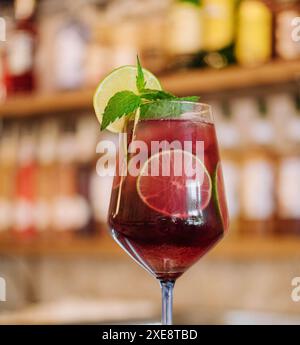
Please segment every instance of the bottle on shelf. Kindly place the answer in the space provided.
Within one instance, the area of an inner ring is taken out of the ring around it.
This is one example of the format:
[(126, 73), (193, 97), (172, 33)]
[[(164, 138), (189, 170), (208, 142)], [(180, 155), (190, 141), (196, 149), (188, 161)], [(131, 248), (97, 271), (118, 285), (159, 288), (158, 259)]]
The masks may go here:
[(36, 4), (35, 0), (15, 0), (14, 6), (15, 12), (15, 25), (6, 43), (5, 62), (5, 78), (6, 90), (8, 95), (23, 92), (33, 91), (35, 88), (35, 53), (37, 41), (37, 29), (35, 11), (36, 13)]
[(84, 83), (85, 77), (84, 64), (86, 56), (85, 54), (89, 37), (89, 32), (86, 26), (78, 16), (76, 4), (68, 2), (69, 6), (65, 10), (65, 20), (61, 22), (55, 36), (53, 64), (54, 84), (58, 89), (67, 90), (80, 88)]
[(149, 14), (143, 16), (139, 22), (139, 54), (144, 66), (155, 74), (163, 72), (167, 67), (167, 61), (165, 49), (164, 44), (164, 38), (162, 33), (166, 31), (165, 14), (163, 10), (158, 9), (155, 11), (152, 10)]
[(6, 4), (0, 4), (0, 14), (1, 12), (0, 21), (0, 102), (5, 99), (7, 95), (6, 74), (6, 57), (7, 39), (10, 35), (12, 23), (12, 16), (13, 16), (11, 7)]
[(269, 1), (265, 0), (245, 0), (241, 2), (238, 11), (238, 18), (237, 35), (235, 53), (238, 63), (245, 66), (256, 66), (268, 62), (272, 56), (272, 24), (273, 16), (272, 9), (269, 5)]
[(296, 114), (295, 103), (295, 99), (293, 95), (289, 92), (278, 92), (270, 94), (266, 99), (267, 101), (268, 112), (274, 126), (276, 133), (276, 140), (274, 144), (276, 149), (276, 150), (280, 150), (284, 146), (283, 144), (286, 140), (286, 136), (285, 127), (287, 127), (282, 124), (286, 124), (292, 116)]
[(198, 58), (200, 67), (201, 65), (219, 69), (235, 62), (234, 49), (236, 18), (236, 0), (203, 0), (203, 25), (204, 29), (203, 42), (203, 52)]
[(87, 46), (84, 71), (85, 75), (85, 85), (90, 86), (97, 85), (103, 76), (107, 74), (113, 67), (113, 57), (112, 50), (110, 44), (110, 31), (111, 29), (108, 24), (105, 17), (105, 13), (102, 11), (98, 11), (97, 20), (92, 21), (91, 28), (91, 36)]
[(57, 90), (57, 86), (56, 70), (55, 61), (57, 52), (56, 51), (56, 41), (59, 30), (68, 19), (66, 11), (64, 11), (64, 2), (57, 0), (44, 0), (39, 2), (39, 27), (38, 25), (39, 37), (36, 55), (36, 82), (38, 91), (42, 93), (51, 93)]
[(241, 167), (241, 231), (249, 233), (268, 234), (274, 232), (275, 202), (275, 187), (276, 165), (276, 154), (273, 146), (275, 137), (273, 125), (266, 116), (266, 111), (265, 106), (261, 106), (257, 103), (251, 110), (253, 114), (253, 118), (248, 137), (249, 142), (244, 149)]
[(14, 217), (15, 211), (14, 207), (15, 199), (15, 192), (16, 170), (18, 146), (18, 139), (19, 129), (16, 125), (5, 122), (2, 124), (0, 142), (0, 235), (8, 237), (14, 225)]
[(277, 231), (282, 234), (300, 234), (300, 205), (299, 201), (300, 185), (300, 113), (299, 108), (294, 113), (294, 115), (286, 119), (287, 124), (284, 129), (285, 133), (285, 138), (282, 143), (278, 160), (278, 170), (277, 193)]
[(55, 198), (58, 192), (57, 179), (57, 151), (58, 147), (59, 129), (57, 121), (54, 119), (45, 119), (39, 126), (39, 134), (37, 152), (38, 173), (37, 184), (37, 193), (35, 207), (35, 226), (40, 235), (47, 238), (49, 237), (53, 228), (53, 213), (52, 211)]
[(295, 31), (297, 23), (293, 24), (293, 20), (300, 17), (300, 2), (297, 0), (277, 0), (275, 10), (275, 24), (274, 28), (275, 44), (275, 52), (277, 56), (283, 59), (287, 60), (296, 59), (300, 57), (300, 42), (294, 37), (293, 31)]
[(36, 159), (36, 129), (35, 124), (31, 123), (27, 124), (23, 124), (20, 133), (20, 139), (18, 149), (18, 157), (16, 177), (16, 191), (15, 196), (16, 200), (15, 205), (15, 221), (14, 225), (15, 235), (23, 239), (29, 238), (36, 235), (36, 230), (34, 218), (35, 218), (35, 206), (37, 190), (36, 189), (37, 185), (38, 171)]
[(134, 65), (136, 62), (136, 58), (138, 47), (138, 32), (136, 24), (132, 18), (123, 17), (116, 23), (112, 24), (113, 28), (110, 34), (111, 43), (112, 47), (112, 64), (113, 68), (117, 68), (123, 65)]
[(83, 115), (78, 118), (76, 125), (77, 155), (77, 190), (82, 200), (81, 203), (86, 205), (85, 209), (88, 209), (87, 215), (84, 218), (86, 219), (79, 230), (80, 234), (86, 235), (90, 235), (96, 232), (96, 223), (94, 215), (92, 211), (91, 203), (92, 199), (90, 187), (92, 171), (96, 169), (94, 164), (96, 153), (95, 149), (98, 139), (99, 129), (98, 131), (96, 120), (88, 116)]
[(236, 123), (233, 118), (230, 106), (226, 100), (221, 105), (223, 117), (222, 121), (218, 124), (218, 135), (221, 151), (222, 167), (227, 201), (230, 220), (231, 233), (236, 233), (239, 229), (240, 201), (239, 189), (240, 185), (240, 161), (241, 157), (240, 150), (240, 135)]
[(172, 3), (168, 16), (168, 26), (166, 32), (166, 53), (168, 56), (168, 62), (169, 68), (181, 68), (190, 67), (193, 63), (196, 56), (203, 47), (203, 9), (199, 0), (177, 0)]
[(53, 204), (53, 230), (59, 232), (61, 237), (71, 237), (73, 233), (77, 228), (77, 216), (76, 199), (77, 189), (76, 191), (77, 183), (76, 166), (75, 162), (76, 158), (76, 143), (74, 123), (65, 119), (60, 126), (60, 131), (58, 140), (57, 157), (57, 175), (56, 179), (57, 187), (57, 192)]
[(3, 42), (0, 41), (0, 101), (4, 100), (6, 97), (6, 86), (4, 72), (4, 46)]

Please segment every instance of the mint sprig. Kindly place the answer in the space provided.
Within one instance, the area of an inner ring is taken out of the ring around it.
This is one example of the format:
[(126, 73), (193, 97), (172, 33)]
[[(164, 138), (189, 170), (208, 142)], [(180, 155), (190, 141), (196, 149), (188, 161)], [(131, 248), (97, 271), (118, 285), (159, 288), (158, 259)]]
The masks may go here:
[(101, 130), (104, 130), (110, 124), (121, 117), (133, 114), (140, 108), (140, 118), (145, 119), (178, 116), (184, 112), (190, 111), (194, 108), (192, 103), (180, 103), (177, 101), (195, 102), (199, 100), (199, 96), (178, 97), (168, 92), (161, 90), (157, 90), (146, 88), (146, 83), (142, 67), (137, 56), (137, 68), (136, 85), (138, 92), (138, 94), (128, 90), (118, 92), (113, 96), (110, 99), (104, 111), (101, 126)]
[(157, 119), (180, 116), (181, 114), (189, 112), (193, 112), (194, 106), (193, 102), (189, 101), (185, 102), (179, 102), (178, 99), (168, 100), (164, 99), (162, 100), (158, 100), (154, 102), (145, 103), (140, 105), (140, 119)]
[(145, 100), (152, 101), (165, 99), (165, 100), (169, 99), (174, 99), (177, 97), (169, 93), (162, 90), (144, 89), (141, 94), (141, 97)]
[(105, 109), (101, 125), (101, 130), (104, 130), (109, 124), (113, 122), (117, 119), (132, 113), (138, 109), (141, 104), (141, 98), (132, 91), (122, 91), (117, 93), (112, 97), (110, 99)]

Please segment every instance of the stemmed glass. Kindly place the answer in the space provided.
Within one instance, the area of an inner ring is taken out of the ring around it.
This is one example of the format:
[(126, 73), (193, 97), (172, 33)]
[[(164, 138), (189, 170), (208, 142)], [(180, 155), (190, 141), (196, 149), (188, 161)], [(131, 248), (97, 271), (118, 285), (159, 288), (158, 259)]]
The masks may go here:
[(217, 139), (210, 105), (197, 102), (169, 101), (168, 106), (161, 107), (160, 111), (149, 118), (144, 117), (130, 121), (125, 125), (121, 148), (123, 153), (117, 161), (117, 169), (112, 189), (108, 221), (113, 238), (134, 260), (159, 280), (162, 291), (162, 325), (172, 325), (172, 304), (174, 283), (186, 270), (196, 262), (222, 238), (228, 227), (228, 218)]

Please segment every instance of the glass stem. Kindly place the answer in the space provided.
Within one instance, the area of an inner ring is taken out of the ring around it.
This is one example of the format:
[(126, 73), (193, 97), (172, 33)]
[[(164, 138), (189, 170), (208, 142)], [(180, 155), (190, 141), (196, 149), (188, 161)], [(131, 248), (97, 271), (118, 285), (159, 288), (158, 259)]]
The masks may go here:
[(175, 281), (171, 280), (167, 280), (165, 281), (161, 280), (160, 282), (162, 294), (162, 325), (172, 325), (173, 302), (173, 290), (175, 282)]

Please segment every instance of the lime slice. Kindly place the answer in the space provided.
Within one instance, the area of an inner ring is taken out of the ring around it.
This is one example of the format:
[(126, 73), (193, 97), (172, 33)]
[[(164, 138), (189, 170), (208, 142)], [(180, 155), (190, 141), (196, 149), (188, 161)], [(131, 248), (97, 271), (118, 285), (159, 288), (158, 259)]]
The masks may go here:
[(228, 230), (229, 224), (229, 220), (227, 207), (226, 198), (223, 179), (222, 168), (220, 162), (218, 162), (215, 172), (214, 176), (213, 191), (213, 197), (217, 206), (217, 209), (222, 221), (224, 229), (224, 231)]
[[(202, 210), (207, 207), (211, 198), (212, 188), (211, 180), (208, 172), (202, 161), (194, 155), (187, 151), (181, 150), (165, 150), (152, 156), (145, 162), (137, 179), (137, 190), (140, 197), (145, 204), (152, 209), (162, 214), (183, 218), (200, 215)], [(191, 176), (187, 176), (183, 164), (180, 173), (173, 174), (176, 170), (175, 166), (180, 156), (181, 162), (189, 161), (194, 171), (203, 172), (203, 180), (201, 186), (196, 173)], [(161, 168), (166, 163), (170, 165), (170, 172), (169, 176), (164, 176)], [(155, 176), (151, 176), (151, 167), (159, 166), (159, 174)]]
[[(93, 99), (93, 103), (96, 115), (101, 125), (104, 110), (109, 100), (115, 93), (126, 90), (132, 91), (137, 93), (136, 83), (137, 69), (135, 66), (123, 66), (114, 70), (107, 76), (101, 81), (96, 90)], [(159, 81), (152, 73), (147, 70), (143, 69), (146, 86), (147, 88), (160, 90), (162, 89), (161, 85)], [(109, 131), (118, 133), (122, 131), (124, 127), (125, 117), (123, 117), (110, 124), (107, 128)]]

